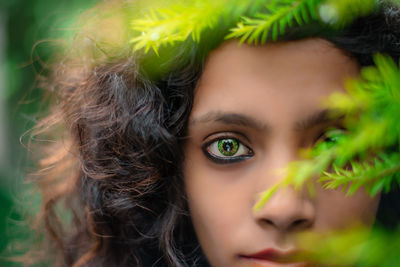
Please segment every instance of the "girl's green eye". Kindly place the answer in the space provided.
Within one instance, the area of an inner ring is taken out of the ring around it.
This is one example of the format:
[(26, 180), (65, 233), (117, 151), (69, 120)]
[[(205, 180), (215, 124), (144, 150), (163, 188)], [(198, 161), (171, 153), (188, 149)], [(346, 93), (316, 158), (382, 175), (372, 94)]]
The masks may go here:
[(239, 144), (237, 140), (233, 139), (223, 139), (218, 141), (218, 149), (221, 154), (225, 156), (232, 156), (236, 154), (238, 150), (239, 146)]
[(254, 155), (252, 150), (247, 146), (241, 143), (237, 138), (231, 138), (218, 138), (206, 143), (202, 148), (205, 155), (212, 161), (219, 164), (228, 164), (237, 162), (242, 161), (251, 157)]
[(337, 143), (346, 136), (346, 130), (342, 129), (332, 129), (323, 133), (318, 137), (316, 142), (315, 142), (317, 145), (323, 143), (326, 145), (331, 146)]

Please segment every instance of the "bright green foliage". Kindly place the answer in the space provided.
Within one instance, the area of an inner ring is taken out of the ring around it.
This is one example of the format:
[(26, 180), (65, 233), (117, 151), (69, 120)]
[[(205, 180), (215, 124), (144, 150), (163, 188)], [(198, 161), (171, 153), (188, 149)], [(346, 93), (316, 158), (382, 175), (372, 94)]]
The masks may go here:
[(351, 169), (341, 169), (335, 166), (333, 172), (324, 172), (319, 181), (324, 183), (324, 187), (328, 189), (333, 189), (344, 185), (344, 190), (347, 189), (347, 194), (350, 195), (354, 193), (360, 186), (364, 186), (371, 196), (383, 190), (389, 191), (393, 179), (400, 170), (400, 153), (394, 153), (389, 155), (385, 154), (374, 158), (372, 163), (351, 161)]
[[(345, 122), (350, 133), (340, 142), (334, 148), (337, 154), (333, 163), (335, 171), (331, 173), (327, 173), (321, 178), (327, 188), (335, 188), (341, 185), (348, 186), (348, 194), (354, 193), (357, 188), (362, 185), (373, 195), (383, 188), (389, 189), (393, 178), (399, 179), (398, 174), (400, 170), (400, 155), (398, 151), (399, 147), (400, 129), (399, 125), (400, 113), (400, 72), (398, 67), (391, 58), (380, 55), (375, 55), (375, 66), (362, 69), (360, 80), (349, 83), (347, 96), (343, 93), (341, 97), (344, 101), (340, 103), (337, 96), (327, 102), (328, 106), (348, 115)], [(346, 164), (350, 164), (351, 168), (346, 169)]]
[(267, 12), (258, 14), (253, 18), (243, 17), (242, 21), (238, 23), (237, 27), (231, 30), (231, 32), (226, 38), (239, 38), (241, 42), (253, 43), (257, 44), (258, 42), (265, 43), (270, 35), (272, 40), (277, 40), (279, 35), (283, 35), (288, 27), (292, 27), (295, 23), (299, 26), (309, 23), (312, 20), (318, 20), (318, 15), (317, 13), (319, 4), (324, 0), (286, 0), (280, 1), (274, 0), (276, 1), (270, 1), (266, 4)]
[[(369, 234), (368, 230), (362, 227), (355, 226), (349, 229), (333, 232), (335, 233), (323, 233), (319, 234), (315, 233), (304, 233), (299, 236), (299, 242), (305, 250), (311, 252), (306, 257), (307, 260), (320, 263), (324, 263), (329, 262), (329, 266), (354, 266), (354, 263), (359, 259), (364, 247)], [(380, 238), (384, 238), (383, 234)]]
[[(344, 127), (348, 130), (332, 130), (326, 134), (331, 137), (329, 141), (318, 144), (307, 153), (309, 158), (289, 164), (286, 170), (288, 175), (280, 185), (293, 185), (297, 188), (315, 176), (320, 176), (320, 181), (326, 189), (332, 189), (341, 186), (350, 196), (362, 185), (372, 196), (382, 190), (389, 191), (392, 182), (400, 183), (400, 156), (399, 149), (400, 141), (400, 76), (399, 66), (389, 57), (378, 54), (374, 58), (376, 66), (372, 67), (367, 67), (361, 70), (361, 76), (356, 80), (350, 81), (347, 85), (347, 93), (334, 93), (325, 103), (326, 107), (332, 111), (332, 116), (344, 117)], [(255, 208), (260, 208), (276, 190), (275, 186), (265, 191)], [(332, 170), (327, 171), (330, 166)]]
[(377, 5), (377, 0), (254, 0), (250, 1), (236, 0), (191, 0), (177, 3), (166, 7), (152, 9), (144, 18), (136, 19), (132, 22), (132, 27), (138, 34), (130, 40), (134, 45), (134, 50), (145, 48), (145, 53), (151, 48), (157, 53), (160, 47), (164, 45), (172, 45), (176, 42), (182, 42), (190, 38), (196, 42), (200, 41), (202, 33), (211, 29), (227, 27), (226, 39), (236, 38), (243, 42), (257, 44), (264, 43), (268, 40), (277, 40), (279, 36), (284, 35), (288, 28), (301, 26), (315, 22), (320, 23), (321, 20), (334, 28), (339, 28), (346, 25), (356, 18), (370, 13)]
[(400, 230), (390, 231), (375, 228), (372, 232), (364, 227), (355, 225), (355, 226), (345, 230), (322, 234), (308, 233), (300, 235), (299, 242), (305, 250), (311, 252), (305, 256), (307, 260), (311, 260), (316, 263), (325, 263), (329, 262), (329, 266), (372, 266), (389, 267), (398, 266), (398, 252), (400, 249), (400, 238), (393, 238), (400, 235)]
[(145, 47), (147, 52), (150, 48), (157, 52), (160, 45), (164, 43), (172, 44), (176, 41), (185, 41), (190, 35), (195, 40), (199, 40), (201, 32), (206, 28), (213, 28), (218, 22), (218, 17), (222, 14), (224, 6), (220, 3), (224, 1), (212, 1), (207, 0), (203, 1), (198, 1), (187, 4), (174, 5), (169, 8), (163, 8), (152, 10), (145, 18), (135, 20), (132, 24), (132, 28), (142, 33), (131, 41), (135, 44), (134, 50), (138, 50)]
[(350, 23), (355, 18), (371, 13), (377, 5), (377, 0), (331, 0), (327, 1), (321, 0), (277, 0), (266, 3), (267, 12), (258, 14), (253, 18), (244, 17), (226, 38), (238, 38), (242, 42), (258, 44), (259, 41), (263, 45), (269, 38), (276, 41), (280, 35), (284, 35), (288, 27), (299, 26), (320, 20), (326, 23), (333, 25), (335, 28), (344, 26)]
[(131, 40), (134, 44), (134, 50), (145, 48), (146, 53), (151, 47), (156, 53), (161, 45), (171, 45), (178, 41), (182, 42), (191, 37), (193, 41), (199, 42), (201, 35), (205, 30), (214, 28), (228, 23), (241, 15), (246, 11), (259, 6), (261, 2), (266, 2), (259, 0), (248, 1), (234, 0), (192, 0), (178, 3), (167, 8), (159, 8), (151, 10), (149, 14), (142, 19), (137, 19), (132, 22), (132, 28), (140, 34)]

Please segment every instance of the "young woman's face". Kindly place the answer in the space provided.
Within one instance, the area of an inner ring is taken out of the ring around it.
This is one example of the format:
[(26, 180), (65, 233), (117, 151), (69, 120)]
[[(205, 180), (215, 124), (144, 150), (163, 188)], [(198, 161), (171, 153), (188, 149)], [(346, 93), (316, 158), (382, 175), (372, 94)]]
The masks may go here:
[(252, 210), (260, 194), (284, 177), (277, 171), (298, 158), (299, 149), (307, 147), (324, 138), (325, 129), (339, 122), (330, 121), (321, 105), (321, 101), (334, 91), (343, 90), (343, 83), (347, 78), (358, 75), (358, 66), (354, 61), (326, 41), (319, 39), (303, 40), (255, 47), (231, 42), (223, 45), (209, 56), (202, 76), (196, 89), (193, 108), (188, 123), (188, 140), (185, 147), (184, 179), (192, 221), (203, 251), (213, 267), (258, 266), (303, 266), (307, 263), (286, 263), (296, 249), (295, 234), (304, 231), (328, 231), (360, 223), (370, 226), (374, 220), (379, 199), (370, 197), (361, 189), (351, 197), (347, 197), (339, 190), (323, 190), (317, 183), (315, 197), (310, 197), (307, 190), (295, 191), (291, 187), (282, 189), (275, 193), (263, 208), (256, 212)]

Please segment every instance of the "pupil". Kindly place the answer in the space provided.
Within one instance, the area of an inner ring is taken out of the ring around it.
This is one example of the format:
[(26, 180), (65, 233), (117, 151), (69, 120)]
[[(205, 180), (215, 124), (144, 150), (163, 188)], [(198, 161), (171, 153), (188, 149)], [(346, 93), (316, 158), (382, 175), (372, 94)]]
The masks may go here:
[(223, 145), (223, 149), (228, 152), (231, 152), (233, 149), (233, 145), (232, 141), (225, 141)]
[(238, 150), (238, 142), (234, 139), (223, 139), (219, 141), (218, 142), (218, 149), (222, 155), (223, 154), (225, 156), (233, 156)]

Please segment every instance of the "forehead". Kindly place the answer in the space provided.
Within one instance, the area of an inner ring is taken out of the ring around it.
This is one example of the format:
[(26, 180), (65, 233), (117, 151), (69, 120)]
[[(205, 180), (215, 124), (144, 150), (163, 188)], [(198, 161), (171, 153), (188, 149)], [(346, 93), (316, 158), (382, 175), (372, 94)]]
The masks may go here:
[(358, 66), (355, 61), (327, 41), (320, 39), (315, 38), (296, 41), (278, 43), (261, 46), (240, 45), (236, 42), (227, 42), (210, 54), (206, 62), (204, 70), (196, 89), (192, 115), (201, 115), (212, 109), (237, 111), (262, 119), (260, 114), (273, 113), (277, 112), (292, 116), (302, 113), (312, 112), (312, 109), (316, 109), (320, 100), (336, 90), (343, 90), (343, 83), (347, 78), (358, 75)]
[(337, 72), (333, 65), (320, 64), (324, 62), (336, 65), (349, 65), (354, 62), (351, 58), (329, 41), (319, 38), (309, 38), (295, 41), (281, 42), (255, 46), (253, 45), (241, 44), (236, 41), (231, 41), (223, 43), (220, 47), (213, 51), (209, 56), (206, 63), (206, 69), (215, 70), (223, 66), (229, 65), (231, 70), (242, 70), (237, 64), (253, 65), (252, 71), (263, 71), (257, 67), (270, 67), (270, 69), (277, 67), (284, 67), (288, 71), (294, 69), (298, 66), (307, 66), (312, 67), (316, 65), (323, 68), (321, 71)]

